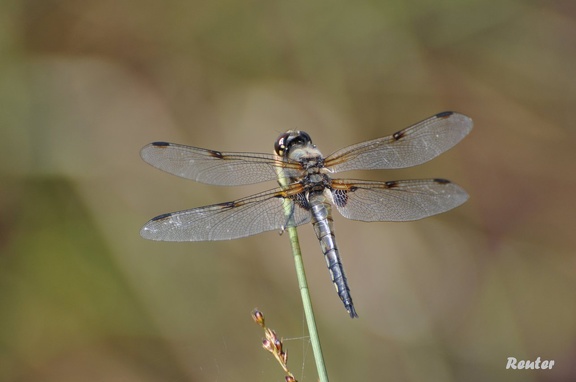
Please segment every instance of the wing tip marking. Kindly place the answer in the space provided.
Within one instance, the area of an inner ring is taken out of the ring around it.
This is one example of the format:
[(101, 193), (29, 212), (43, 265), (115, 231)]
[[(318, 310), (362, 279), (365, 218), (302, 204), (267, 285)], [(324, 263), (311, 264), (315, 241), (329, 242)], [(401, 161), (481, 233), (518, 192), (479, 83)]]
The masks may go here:
[(445, 111), (438, 113), (434, 116), (437, 118), (441, 118), (444, 119), (449, 117), (453, 115), (455, 113), (452, 111)]
[(153, 142), (149, 145), (156, 147), (163, 148), (170, 146), (171, 144), (167, 142), (162, 141), (158, 141), (157, 142)]
[(153, 222), (164, 220), (172, 216), (172, 213), (166, 213), (161, 215), (160, 215), (153, 218), (149, 221), (155, 221)]

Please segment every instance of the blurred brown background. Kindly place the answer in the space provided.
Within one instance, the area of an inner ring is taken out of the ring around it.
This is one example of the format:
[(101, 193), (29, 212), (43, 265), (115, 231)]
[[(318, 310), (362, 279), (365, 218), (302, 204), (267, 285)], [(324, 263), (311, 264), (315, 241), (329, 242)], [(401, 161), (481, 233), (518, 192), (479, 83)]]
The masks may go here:
[[(228, 188), (202, 185), (163, 173), (140, 161), (139, 148), (152, 141), (163, 140), (220, 150), (271, 152), (276, 137), (288, 128), (308, 131), (325, 155), (348, 144), (383, 136), (444, 110), (457, 110), (474, 118), (475, 129), (461, 144), (436, 160), (413, 169), (359, 173), (359, 178), (387, 180), (444, 176), (462, 185), (472, 196), (467, 204), (444, 215), (412, 223), (360, 223), (334, 216), (339, 243), (360, 319), (351, 321), (335, 293), (311, 227), (299, 229), (329, 375), (333, 381), (576, 381), (576, 287), (575, 236), (576, 4), (573, 0), (369, 1), (259, 1), (9, 0), (0, 2), (0, 177), (0, 381), (281, 381), (284, 376), (272, 357), (259, 347), (263, 333), (249, 318), (254, 306), (265, 312), (269, 325), (285, 338), (293, 372), (301, 382), (317, 379), (305, 328), (288, 239), (273, 232), (230, 242), (192, 243), (155, 243), (139, 238), (139, 228), (150, 218), (161, 213), (232, 200), (275, 185)], [(555, 360), (554, 370), (504, 370), (508, 357)]]

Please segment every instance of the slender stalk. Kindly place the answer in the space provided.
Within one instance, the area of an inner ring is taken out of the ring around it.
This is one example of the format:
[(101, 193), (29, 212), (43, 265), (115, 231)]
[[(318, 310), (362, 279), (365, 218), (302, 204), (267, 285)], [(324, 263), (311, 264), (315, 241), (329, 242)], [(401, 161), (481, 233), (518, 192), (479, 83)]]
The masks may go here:
[(294, 258), (296, 271), (303, 304), (304, 311), (308, 328), (319, 379), (322, 382), (329, 382), (321, 347), (320, 340), (318, 334), (310, 296), (300, 247), (296, 227), (289, 227), (285, 230), (288, 232)]

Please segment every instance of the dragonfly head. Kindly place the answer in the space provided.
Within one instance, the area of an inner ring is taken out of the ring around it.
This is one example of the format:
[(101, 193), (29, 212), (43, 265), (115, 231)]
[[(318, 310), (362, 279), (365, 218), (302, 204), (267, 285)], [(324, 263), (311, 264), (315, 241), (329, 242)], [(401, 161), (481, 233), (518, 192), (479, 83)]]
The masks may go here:
[(282, 157), (287, 157), (290, 152), (293, 148), (310, 146), (315, 147), (312, 143), (311, 138), (305, 131), (290, 130), (285, 133), (279, 136), (274, 145), (275, 151), (276, 154)]

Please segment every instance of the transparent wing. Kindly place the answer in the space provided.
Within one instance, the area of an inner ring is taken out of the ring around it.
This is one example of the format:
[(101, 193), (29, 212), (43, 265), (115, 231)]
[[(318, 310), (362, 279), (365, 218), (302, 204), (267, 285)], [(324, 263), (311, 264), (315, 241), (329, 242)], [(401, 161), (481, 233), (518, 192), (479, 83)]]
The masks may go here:
[(413, 180), (378, 182), (335, 179), (332, 184), (332, 195), (338, 211), (345, 217), (349, 219), (364, 221), (409, 221), (416, 220), (448, 211), (464, 203), (468, 198), (468, 194), (459, 186), (447, 180), (441, 179)]
[(337, 151), (327, 157), (325, 161), (325, 166), (336, 172), (367, 169), (389, 169), (411, 167), (429, 161), (452, 147), (465, 137), (471, 130), (473, 125), (471, 119), (465, 115), (454, 112), (443, 112), (389, 136), (353, 145)]
[(278, 179), (277, 169), (296, 170), (301, 168), (298, 163), (281, 160), (270, 154), (258, 153), (244, 153), (222, 152), (166, 142), (155, 142), (142, 147), (141, 156), (144, 161), (159, 169), (178, 176), (207, 184), (231, 186), (256, 183)]
[[(264, 192), (234, 201), (165, 214), (156, 217), (145, 224), (140, 233), (143, 238), (162, 241), (210, 241), (234, 239), (254, 235), (265, 231), (276, 230), (286, 226), (296, 226), (310, 222), (310, 213), (305, 204), (301, 202), (303, 194), (298, 193), (300, 185), (296, 185), (286, 190), (277, 189)], [(289, 220), (286, 216), (283, 203), (288, 203), (292, 211)]]

